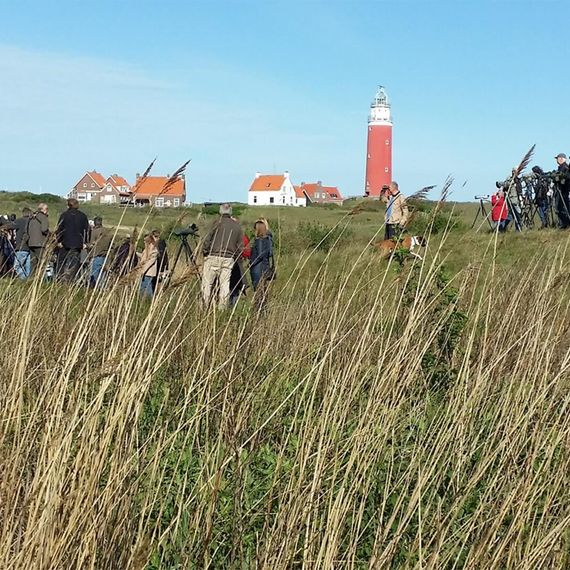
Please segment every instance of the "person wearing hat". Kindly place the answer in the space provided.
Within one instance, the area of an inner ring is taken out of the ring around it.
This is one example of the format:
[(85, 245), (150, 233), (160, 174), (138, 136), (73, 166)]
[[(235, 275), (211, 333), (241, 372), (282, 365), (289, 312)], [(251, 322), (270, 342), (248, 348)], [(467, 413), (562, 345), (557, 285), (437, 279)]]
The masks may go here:
[(99, 215), (93, 219), (93, 227), (91, 231), (91, 237), (88, 246), (91, 257), (91, 264), (89, 280), (89, 286), (101, 288), (104, 284), (104, 265), (110, 249), (112, 241), (112, 236), (108, 229), (103, 226), (103, 220)]
[(567, 156), (563, 153), (559, 153), (555, 158), (558, 165), (557, 171), (559, 175), (556, 185), (556, 197), (555, 201), (556, 209), (559, 220), (559, 227), (562, 229), (570, 228), (570, 172), (567, 160)]

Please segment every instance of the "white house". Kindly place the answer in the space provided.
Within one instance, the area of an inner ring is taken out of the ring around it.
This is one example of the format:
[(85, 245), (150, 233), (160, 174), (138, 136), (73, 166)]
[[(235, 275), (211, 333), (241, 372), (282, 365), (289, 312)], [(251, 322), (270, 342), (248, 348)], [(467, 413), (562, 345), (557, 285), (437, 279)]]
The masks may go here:
[(305, 194), (299, 187), (295, 187), (292, 183), (288, 171), (283, 174), (273, 175), (268, 175), (257, 173), (250, 187), (248, 194), (248, 205), (255, 206), (299, 206), (303, 207), (307, 205), (307, 199)]

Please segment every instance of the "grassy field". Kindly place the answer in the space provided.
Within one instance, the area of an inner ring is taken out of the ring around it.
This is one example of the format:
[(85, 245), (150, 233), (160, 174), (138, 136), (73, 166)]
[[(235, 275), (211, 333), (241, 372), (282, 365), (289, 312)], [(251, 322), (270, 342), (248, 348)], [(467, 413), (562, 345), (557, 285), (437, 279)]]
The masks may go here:
[[(59, 285), (0, 281), (0, 301), (5, 310), (1, 325), (0, 520), (0, 567), (8, 569), (379, 568), (564, 569), (570, 567), (570, 403), (569, 234), (552, 230), (503, 235), (470, 232), (475, 206), (448, 204), (437, 214), (431, 204), (417, 204), (413, 232), (431, 231), (424, 261), (381, 260), (369, 244), (382, 229), (383, 213), (374, 203), (354, 204), (339, 209), (243, 209), (238, 216), (247, 228), (260, 215), (268, 216), (275, 236), (278, 275), (262, 313), (253, 309), (248, 295), (232, 312), (202, 311), (196, 278), (163, 291), (151, 302), (140, 298), (134, 279), (97, 293)], [(102, 214), (107, 224), (131, 232), (198, 223), (203, 233), (214, 218), (195, 209), (153, 213), (109, 207), (88, 207), (88, 215)], [(22, 204), (0, 203), (0, 211), (11, 211)]]

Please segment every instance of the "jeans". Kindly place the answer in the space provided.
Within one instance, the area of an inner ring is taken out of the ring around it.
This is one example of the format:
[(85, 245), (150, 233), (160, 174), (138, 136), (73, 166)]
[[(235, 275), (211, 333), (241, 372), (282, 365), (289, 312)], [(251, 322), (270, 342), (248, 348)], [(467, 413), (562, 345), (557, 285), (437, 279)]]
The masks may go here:
[(93, 258), (91, 264), (91, 268), (89, 282), (90, 287), (104, 288), (105, 274), (103, 268), (105, 260), (105, 256), (97, 256)]
[(235, 262), (233, 258), (229, 258), (217, 256), (207, 256), (204, 262), (202, 282), (202, 292), (203, 300), (206, 306), (210, 304), (216, 281), (218, 282), (217, 299), (220, 307), (224, 308), (228, 307), (230, 295), (230, 281), (232, 268)]
[(31, 272), (31, 257), (29, 251), (16, 251), (15, 258), (14, 269), (18, 278), (24, 280), (30, 276)]
[(148, 297), (152, 297), (154, 294), (154, 278), (151, 276), (146, 276), (146, 275), (142, 277), (140, 287), (140, 291), (143, 296)]
[(539, 202), (537, 205), (537, 211), (543, 228), (547, 227), (548, 225), (548, 203), (549, 202), (545, 201), (543, 202)]

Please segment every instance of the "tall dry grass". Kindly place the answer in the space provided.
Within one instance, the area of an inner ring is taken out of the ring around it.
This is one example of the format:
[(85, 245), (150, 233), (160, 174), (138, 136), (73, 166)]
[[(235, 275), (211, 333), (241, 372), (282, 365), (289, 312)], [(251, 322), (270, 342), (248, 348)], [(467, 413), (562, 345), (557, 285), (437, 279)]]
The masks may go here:
[(570, 458), (568, 262), (566, 251), (546, 252), (509, 273), (492, 263), (497, 250), (491, 242), (488, 264), (472, 267), (450, 280), (438, 251), (422, 264), (408, 263), (396, 274), (369, 251), (342, 256), (333, 249), (311, 276), (303, 258), (288, 280), (281, 274), (262, 313), (252, 310), (247, 301), (232, 312), (201, 312), (196, 283), (164, 291), (150, 303), (140, 299), (135, 284), (119, 284), (109, 291), (92, 293), (55, 285), (2, 283), (0, 298), (6, 316), (1, 326), (0, 519), (0, 567), (8, 569), (279, 568), (567, 568), (570, 564)]

